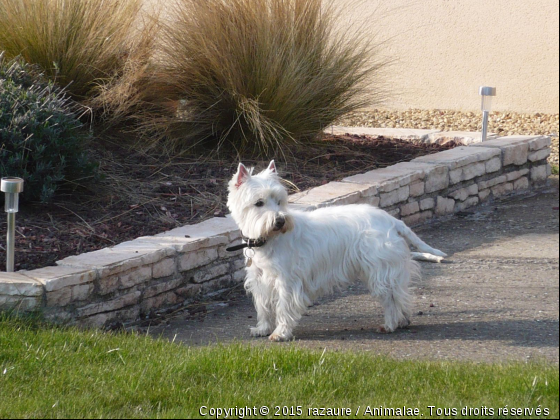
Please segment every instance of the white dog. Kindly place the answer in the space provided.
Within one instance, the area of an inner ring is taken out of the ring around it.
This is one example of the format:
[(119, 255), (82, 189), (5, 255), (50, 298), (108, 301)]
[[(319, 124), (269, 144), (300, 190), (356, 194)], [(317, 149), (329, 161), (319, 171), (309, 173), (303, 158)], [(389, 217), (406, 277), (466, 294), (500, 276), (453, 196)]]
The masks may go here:
[[(316, 298), (356, 279), (360, 279), (367, 284), (372, 295), (379, 298), (384, 308), (384, 325), (378, 328), (378, 332), (391, 332), (400, 327), (408, 326), (411, 313), (411, 296), (407, 289), (412, 276), (419, 276), (419, 266), (412, 258), (440, 261), (446, 255), (423, 242), (403, 223), (382, 210), (365, 204), (328, 207), (306, 212), (288, 209), (288, 196), (272, 160), (267, 169), (257, 175), (240, 163), (237, 172), (229, 183), (228, 207), (242, 234), (245, 244), (233, 248), (246, 247), (245, 254), (247, 261), (245, 288), (252, 295), (257, 312), (257, 326), (250, 331), (253, 336), (269, 336), (270, 341), (286, 341), (291, 339), (293, 330), (304, 313)], [(423, 253), (411, 253), (408, 244), (412, 245)]]

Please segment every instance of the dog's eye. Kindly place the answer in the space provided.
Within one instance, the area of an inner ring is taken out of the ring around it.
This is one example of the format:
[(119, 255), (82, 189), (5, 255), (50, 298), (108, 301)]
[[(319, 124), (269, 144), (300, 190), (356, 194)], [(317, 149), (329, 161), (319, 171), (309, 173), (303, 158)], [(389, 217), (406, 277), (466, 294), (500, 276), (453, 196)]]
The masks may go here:
[(262, 200), (258, 200), (255, 205), (255, 206), (260, 207), (264, 206), (264, 201)]

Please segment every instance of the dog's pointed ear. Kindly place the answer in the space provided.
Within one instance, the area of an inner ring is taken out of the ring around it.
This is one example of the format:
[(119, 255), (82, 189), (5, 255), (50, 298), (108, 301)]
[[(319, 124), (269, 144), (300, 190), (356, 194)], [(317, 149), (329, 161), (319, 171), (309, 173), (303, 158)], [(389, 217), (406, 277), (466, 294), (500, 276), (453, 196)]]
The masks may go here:
[(274, 160), (271, 160), (271, 161), (268, 166), (267, 171), (271, 173), (277, 174), (277, 169)]
[(250, 171), (247, 168), (243, 163), (239, 163), (238, 169), (235, 175), (234, 176), (235, 186), (238, 188), (249, 179), (250, 175)]

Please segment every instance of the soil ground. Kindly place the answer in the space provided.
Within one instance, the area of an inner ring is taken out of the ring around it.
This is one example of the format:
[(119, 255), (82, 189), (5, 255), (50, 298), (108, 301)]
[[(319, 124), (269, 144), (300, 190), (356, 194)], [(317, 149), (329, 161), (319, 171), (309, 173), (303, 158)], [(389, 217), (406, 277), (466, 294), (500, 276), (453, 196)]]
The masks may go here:
[(549, 189), (529, 196), (509, 198), (415, 230), (427, 242), (451, 255), (443, 264), (422, 263), (423, 279), (413, 285), (415, 312), (410, 327), (388, 335), (375, 333), (374, 328), (382, 322), (381, 306), (371, 298), (363, 286), (357, 284), (335, 296), (325, 298), (312, 307), (295, 330), (295, 340), (288, 343), (271, 343), (265, 338), (254, 339), (249, 336), (249, 327), (256, 323), (256, 313), (250, 300), (240, 288), (219, 300), (202, 302), (168, 318), (161, 325), (149, 327), (149, 333), (191, 346), (237, 341), (266, 346), (297, 346), (338, 351), (362, 351), (405, 359), (468, 360), (479, 362), (544, 359), (555, 363), (559, 362), (559, 203), (558, 176), (551, 178)]

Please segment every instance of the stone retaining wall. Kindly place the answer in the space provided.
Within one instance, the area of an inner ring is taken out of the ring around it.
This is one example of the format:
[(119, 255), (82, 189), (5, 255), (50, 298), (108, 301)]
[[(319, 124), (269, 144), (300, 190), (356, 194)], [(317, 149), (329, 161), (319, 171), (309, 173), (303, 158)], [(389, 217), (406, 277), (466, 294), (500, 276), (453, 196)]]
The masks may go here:
[[(230, 216), (223, 218), (214, 218), (195, 225), (189, 225), (153, 236), (143, 237), (108, 248), (67, 258), (57, 262), (57, 266), (13, 273), (0, 273), (0, 308), (23, 312), (40, 310), (48, 320), (91, 326), (102, 326), (117, 320), (125, 322), (136, 320), (158, 309), (178, 307), (190, 302), (196, 297), (238, 284), (244, 280), (244, 263), (241, 251), (229, 253), (224, 250), (227, 245), (240, 242), (240, 233)], [(550, 153), (550, 138), (539, 136), (513, 136), (493, 139), (483, 143), (476, 142), (476, 134), (463, 135), (469, 145), (422, 157), (403, 163), (353, 176), (290, 196), (290, 206), (307, 210), (336, 204), (368, 203), (382, 208), (411, 226), (462, 211), (504, 195), (529, 191), (544, 186), (551, 171), (546, 159)], [(461, 136), (457, 133), (423, 132), (419, 130), (401, 130), (410, 141), (439, 141), (456, 140)]]

